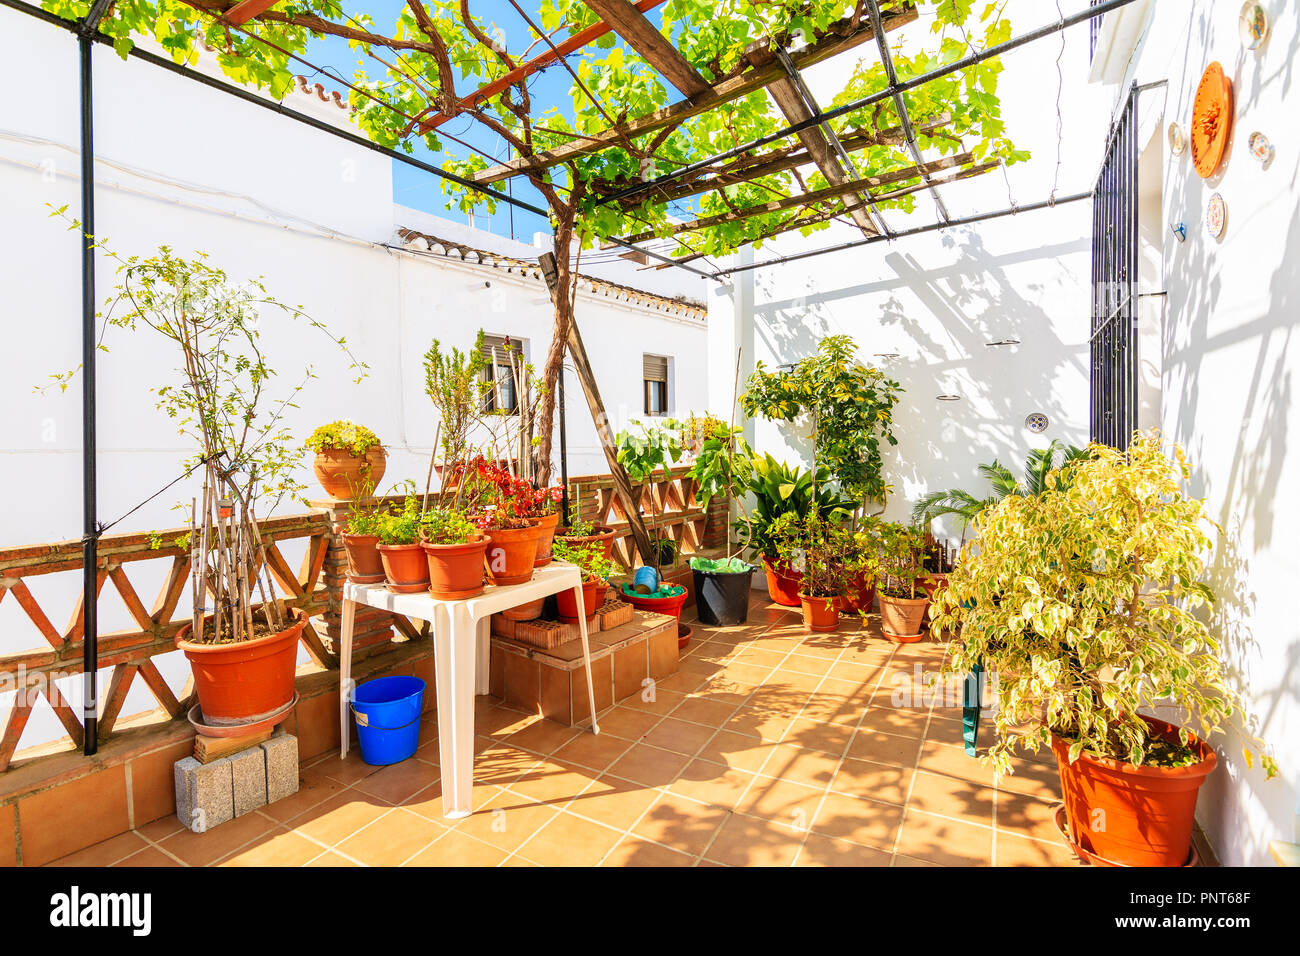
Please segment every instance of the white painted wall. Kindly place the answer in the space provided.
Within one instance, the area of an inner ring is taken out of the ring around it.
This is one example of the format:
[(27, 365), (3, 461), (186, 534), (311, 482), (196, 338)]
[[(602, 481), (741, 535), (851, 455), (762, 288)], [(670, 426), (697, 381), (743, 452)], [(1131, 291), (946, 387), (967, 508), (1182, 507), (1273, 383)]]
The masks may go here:
[[(1300, 371), (1300, 342), (1297, 335), (1300, 243), (1300, 134), (1293, 121), (1300, 103), (1293, 85), (1300, 32), (1296, 4), (1264, 3), (1274, 22), (1268, 41), (1256, 52), (1243, 49), (1237, 35), (1237, 0), (1203, 0), (1194, 4), (1158, 1), (1123, 80), (1108, 90), (1118, 110), (1131, 85), (1168, 79), (1169, 86), (1142, 94), (1140, 121), (1160, 133), (1165, 311), (1163, 321), (1161, 422), (1168, 437), (1185, 445), (1193, 464), (1193, 490), (1208, 499), (1210, 516), (1221, 526), (1209, 578), (1220, 600), (1213, 622), (1254, 715), (1254, 728), (1270, 745), (1282, 769), (1272, 782), (1244, 765), (1239, 739), (1232, 735), (1215, 741), (1223, 767), (1210, 778), (1199, 802), (1199, 816), (1224, 864), (1269, 865), (1269, 840), (1296, 841), (1300, 742), (1300, 629), (1291, 599), (1298, 575), (1294, 530), (1300, 526), (1300, 460), (1294, 452), (1300, 433), (1295, 394)], [(1163, 134), (1172, 120), (1190, 130), (1191, 104), (1203, 69), (1217, 59), (1234, 84), (1235, 130), (1223, 166), (1210, 181), (1198, 178), (1188, 152), (1172, 157)], [(1228, 206), (1227, 231), (1218, 241), (1203, 228), (1207, 200), (1218, 191)], [(1277, 150), (1272, 164), (1264, 169), (1249, 155), (1246, 140), (1255, 129), (1265, 132)], [(1188, 239), (1181, 245), (1168, 234), (1168, 222), (1186, 222)]]
[[(147, 253), (164, 243), (185, 254), (199, 249), (235, 277), (261, 277), (274, 297), (302, 307), (347, 340), (371, 371), (363, 383), (352, 385), (343, 359), (322, 336), (275, 316), (263, 326), (266, 349), (287, 387), (301, 380), (309, 364), (316, 373), (287, 422), (303, 438), (316, 424), (346, 417), (373, 427), (391, 451), (386, 481), (409, 478), (423, 484), (436, 421), (423, 389), (422, 356), (433, 338), (467, 349), (479, 328), (527, 340), (529, 355), (540, 363), (550, 343), (553, 312), (542, 281), (400, 248), (395, 229), (405, 226), (533, 260), (540, 250), (393, 205), (390, 160), (134, 59), (125, 63), (105, 47), (95, 49), (98, 232), (123, 254)], [(0, 315), (6, 346), (0, 353), (5, 410), (0, 428), (0, 547), (81, 537), (80, 382), (66, 393), (33, 391), (54, 372), (73, 368), (80, 359), (79, 251), (76, 235), (48, 216), (47, 204), (79, 210), (77, 52), (74, 36), (4, 8), (0, 24), (9, 52), (0, 68), (0, 86), (19, 91), (0, 113)], [(99, 362), (99, 510), (104, 522), (123, 514), (178, 475), (189, 450), (154, 405), (149, 389), (171, 376), (175, 357), (148, 336), (112, 332)], [(643, 351), (673, 356), (673, 404), (681, 413), (706, 406), (706, 324), (581, 291), (576, 312), (607, 408), (616, 429), (641, 412)], [(571, 475), (607, 470), (579, 384), (570, 374), (567, 415)], [(610, 260), (582, 270), (670, 297), (706, 298), (701, 280)], [(179, 523), (170, 506), (195, 492), (182, 483), (113, 529), (140, 532)], [(59, 627), (71, 612), (78, 582), (58, 574), (30, 585)], [(0, 651), (12, 651), (41, 641), (12, 600), (0, 604)], [(103, 630), (126, 627), (129, 619), (110, 586), (100, 601)], [(288, 105), (345, 124), (343, 113), (305, 93), (293, 93)], [(54, 716), (44, 711), (29, 724), (24, 746), (55, 736)], [(131, 571), (146, 604), (162, 579)], [(113, 268), (101, 260), (97, 280), (103, 297), (113, 286)], [(123, 713), (148, 706), (147, 695), (137, 688)], [(171, 661), (166, 672), (178, 685), (182, 668)], [(302, 477), (314, 489), (308, 465)]]

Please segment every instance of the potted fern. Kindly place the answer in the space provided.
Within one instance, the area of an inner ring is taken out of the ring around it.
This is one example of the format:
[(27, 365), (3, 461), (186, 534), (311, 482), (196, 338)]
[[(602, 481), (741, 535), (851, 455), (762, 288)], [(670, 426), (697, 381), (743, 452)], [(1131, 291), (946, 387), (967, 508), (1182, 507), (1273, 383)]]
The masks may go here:
[[(1155, 432), (1136, 434), (1126, 453), (1097, 444), (1069, 469), (1068, 483), (1052, 472), (1040, 496), (1009, 496), (982, 513), (975, 548), (968, 545), (938, 598), (933, 630), (961, 628), (946, 670), (962, 676), (978, 664), (997, 674), (995, 725), (998, 737), (988, 756), (1000, 772), (1010, 772), (1014, 750), (1051, 748), (1058, 764), (1071, 838), (1082, 850), (1114, 864), (1180, 866), (1188, 859), (1197, 792), (1218, 759), (1206, 741), (1225, 726), (1242, 701), (1228, 680), (1217, 642), (1202, 614), (1215, 597), (1201, 579), (1211, 545), (1203, 502), (1185, 493), (1189, 469), (1181, 447), (1167, 457)], [(1261, 760), (1269, 778), (1277, 771), (1271, 756)], [(1157, 706), (1174, 718), (1168, 722), (1149, 715)]]

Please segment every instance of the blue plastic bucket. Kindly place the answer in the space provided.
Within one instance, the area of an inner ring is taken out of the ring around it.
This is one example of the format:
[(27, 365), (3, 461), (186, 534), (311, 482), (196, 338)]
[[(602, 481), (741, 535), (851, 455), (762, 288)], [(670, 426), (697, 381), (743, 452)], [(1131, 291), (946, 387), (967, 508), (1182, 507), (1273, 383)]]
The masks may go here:
[(425, 681), (411, 676), (391, 676), (372, 680), (359, 685), (353, 694), (352, 709), (357, 728), (362, 758), (367, 764), (381, 766), (401, 762), (413, 756), (417, 749)]

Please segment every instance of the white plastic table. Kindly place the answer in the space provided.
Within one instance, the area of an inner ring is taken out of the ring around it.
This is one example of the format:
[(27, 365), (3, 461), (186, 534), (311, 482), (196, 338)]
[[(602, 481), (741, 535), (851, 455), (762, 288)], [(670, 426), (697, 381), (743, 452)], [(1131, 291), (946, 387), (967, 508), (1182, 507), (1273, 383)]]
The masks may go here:
[[(367, 585), (344, 583), (340, 656), (341, 755), (346, 757), (350, 744), (351, 660), (356, 607), (361, 604), (430, 622), (433, 640), (443, 806), (445, 817), (460, 818), (471, 814), (475, 695), (488, 693), (491, 615), (570, 588), (576, 592), (578, 607), (582, 607), (582, 578), (578, 567), (565, 562), (555, 561), (535, 571), (531, 581), (518, 585), (485, 588), (484, 594), (471, 598), (451, 601), (434, 599), (428, 592), (400, 594), (389, 591), (383, 584)], [(579, 628), (584, 658), (589, 702), (595, 702), (586, 620), (580, 616)], [(594, 711), (591, 715), (592, 734), (600, 733)]]

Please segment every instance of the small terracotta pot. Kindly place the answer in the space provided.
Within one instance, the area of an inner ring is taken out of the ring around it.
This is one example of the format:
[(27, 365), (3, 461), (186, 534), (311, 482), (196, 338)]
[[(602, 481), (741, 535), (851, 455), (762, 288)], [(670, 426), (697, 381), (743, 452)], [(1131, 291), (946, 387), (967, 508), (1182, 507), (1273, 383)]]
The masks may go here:
[(379, 539), (373, 535), (363, 535), (346, 534), (342, 536), (348, 559), (348, 580), (353, 583), (362, 584), (373, 584), (385, 581), (385, 572), (377, 547)]
[(506, 619), (514, 621), (530, 621), (538, 619), (542, 614), (545, 604), (545, 599), (541, 598), (500, 612)]
[[(583, 613), (587, 620), (591, 619), (604, 601), (608, 588), (608, 583), (598, 577), (584, 582), (582, 587)], [(579, 613), (576, 596), (571, 588), (556, 593), (557, 612), (561, 620), (567, 623), (577, 623)]]
[(688, 645), (693, 632), (691, 627), (678, 621), (678, 651), (682, 650)]
[(778, 605), (790, 607), (800, 606), (799, 591), (803, 581), (803, 574), (792, 570), (786, 561), (774, 564), (768, 558), (762, 557), (762, 564), (765, 574), (768, 592), (772, 601)]
[(531, 580), (537, 553), (537, 541), (542, 529), (535, 524), (522, 529), (490, 529), (486, 531), (488, 542), (485, 558), (489, 582), (497, 586), (520, 584)]
[(914, 599), (898, 598), (879, 591), (877, 595), (880, 606), (881, 628), (884, 635), (896, 643), (912, 643), (920, 641), (924, 635), (922, 625), (924, 616), (929, 604), (929, 599), (924, 597)]
[(386, 577), (388, 589), (396, 593), (414, 593), (425, 590), (429, 585), (429, 566), (419, 543), (392, 545), (378, 544), (377, 549), (380, 554)]
[(849, 583), (844, 594), (840, 600), (840, 611), (846, 613), (870, 612), (874, 606), (876, 596), (875, 579), (868, 580), (865, 574), (858, 574)]
[(617, 534), (613, 529), (606, 526), (593, 526), (593, 534), (586, 536), (572, 536), (567, 533), (567, 527), (558, 527), (554, 534), (554, 539), (563, 541), (567, 544), (577, 547), (589, 546), (598, 542), (604, 547), (605, 557), (612, 557), (612, 546)]
[(250, 641), (224, 644), (201, 644), (185, 640), (191, 629), (187, 623), (176, 635), (176, 647), (183, 651), (190, 664), (201, 711), (206, 722), (231, 724), (266, 716), (286, 707), (293, 699), (298, 640), (307, 622), (307, 615), (299, 609), (293, 609), (294, 622), (283, 631)]
[(560, 517), (558, 511), (541, 515), (538, 524), (540, 531), (537, 541), (536, 556), (534, 563), (535, 568), (543, 567), (551, 563), (553, 542)]
[(434, 598), (442, 600), (458, 600), (468, 598), (482, 593), (484, 589), (484, 554), (488, 545), (488, 538), (483, 535), (479, 535), (467, 543), (446, 545), (423, 542), (421, 546), (424, 555), (427, 575), (426, 580), (429, 592)]
[(328, 496), (337, 500), (345, 500), (361, 497), (377, 488), (386, 468), (386, 453), (381, 446), (372, 446), (364, 456), (357, 456), (347, 451), (338, 449), (325, 449), (317, 453), (313, 462), (315, 476)]
[(667, 615), (679, 620), (683, 606), (689, 598), (689, 591), (681, 585), (670, 586), (680, 588), (680, 592), (665, 596), (658, 597), (641, 594), (628, 590), (628, 586), (624, 585), (619, 591), (619, 599), (630, 604), (638, 610)]
[(806, 595), (801, 592), (798, 595), (805, 628), (811, 632), (832, 632), (837, 630), (839, 625), (839, 596), (817, 597)]
[[(1073, 840), (1083, 848), (1111, 862), (1128, 866), (1181, 867), (1188, 858), (1199, 788), (1217, 766), (1217, 756), (1206, 743), (1193, 735), (1188, 743), (1200, 756), (1200, 762), (1186, 767), (1169, 768), (1133, 765), (1116, 759), (1098, 758), (1082, 753), (1072, 765), (1069, 761), (1070, 742), (1054, 735), (1052, 740)], [(1164, 721), (1143, 716), (1156, 736), (1176, 741), (1178, 728)]]

